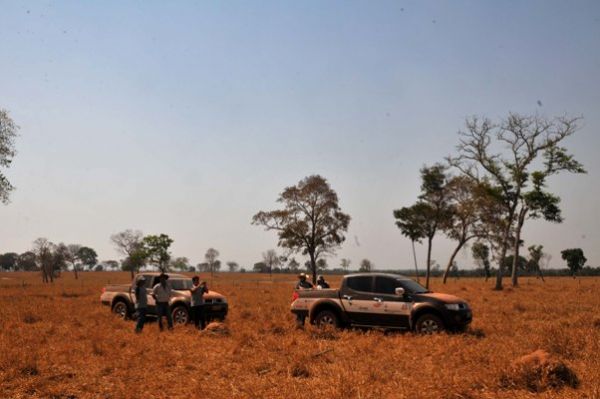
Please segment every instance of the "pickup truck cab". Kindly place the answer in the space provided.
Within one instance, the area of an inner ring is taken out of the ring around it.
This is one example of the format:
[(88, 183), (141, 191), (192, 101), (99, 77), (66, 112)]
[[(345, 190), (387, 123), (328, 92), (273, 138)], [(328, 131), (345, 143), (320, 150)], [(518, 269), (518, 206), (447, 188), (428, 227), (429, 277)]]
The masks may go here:
[(388, 329), (400, 329), (413, 330), (420, 333), (433, 333), (445, 330), (464, 330), (472, 320), (472, 310), (466, 301), (453, 295), (433, 293), (414, 281), (401, 275), (384, 273), (359, 273), (344, 276), (339, 289), (311, 289), (295, 291), (291, 308), (292, 313), (309, 318), (311, 324), (321, 326), (330, 325), (336, 327), (372, 327)]
[[(134, 288), (139, 276), (143, 276), (146, 280), (145, 285), (147, 296), (148, 306), (147, 315), (156, 316), (156, 304), (154, 299), (151, 294), (154, 286), (159, 283), (159, 277), (160, 273), (142, 273), (135, 276), (132, 284), (115, 285), (111, 285), (104, 287), (100, 298), (102, 304), (110, 306), (112, 311), (119, 316), (125, 319), (131, 317), (135, 312), (135, 299)], [(173, 290), (173, 294), (170, 299), (170, 307), (172, 314), (174, 323), (181, 324), (187, 324), (190, 320), (190, 312), (191, 294), (190, 289), (192, 286), (191, 278), (184, 275), (167, 273), (169, 277), (168, 282)], [(204, 294), (205, 305), (205, 312), (207, 320), (224, 320), (228, 311), (228, 304), (225, 297), (217, 292), (211, 290)]]

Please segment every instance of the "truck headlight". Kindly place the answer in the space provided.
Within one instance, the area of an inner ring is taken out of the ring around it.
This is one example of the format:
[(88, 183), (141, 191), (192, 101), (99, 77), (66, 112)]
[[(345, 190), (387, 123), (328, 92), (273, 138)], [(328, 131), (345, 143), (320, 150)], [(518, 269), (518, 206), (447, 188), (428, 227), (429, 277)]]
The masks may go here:
[(448, 310), (457, 311), (460, 309), (459, 304), (445, 304), (445, 306)]

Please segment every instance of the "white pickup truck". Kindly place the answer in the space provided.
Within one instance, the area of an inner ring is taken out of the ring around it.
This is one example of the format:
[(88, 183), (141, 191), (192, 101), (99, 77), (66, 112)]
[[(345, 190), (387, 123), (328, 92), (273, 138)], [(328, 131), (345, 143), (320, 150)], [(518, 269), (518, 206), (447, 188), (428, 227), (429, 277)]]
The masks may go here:
[[(135, 304), (134, 285), (140, 275), (146, 279), (145, 288), (147, 293), (148, 307), (147, 315), (156, 315), (155, 301), (151, 294), (153, 288), (158, 282), (159, 273), (142, 273), (135, 276), (132, 284), (113, 285), (109, 285), (103, 288), (100, 299), (102, 304), (110, 306), (113, 312), (124, 319), (129, 318), (135, 314)], [(192, 286), (191, 278), (183, 275), (167, 273), (169, 277), (168, 282), (173, 290), (173, 295), (170, 300), (170, 307), (174, 322), (180, 324), (187, 324), (190, 320), (190, 308), (191, 294), (190, 289)], [(207, 320), (224, 320), (228, 312), (228, 304), (225, 297), (217, 292), (211, 290), (204, 294), (205, 306), (205, 312)]]

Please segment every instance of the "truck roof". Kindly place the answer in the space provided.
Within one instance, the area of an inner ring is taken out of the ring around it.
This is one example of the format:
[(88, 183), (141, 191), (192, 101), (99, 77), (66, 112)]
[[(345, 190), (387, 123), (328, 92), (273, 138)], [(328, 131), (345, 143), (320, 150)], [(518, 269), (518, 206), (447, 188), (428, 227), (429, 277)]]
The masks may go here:
[(379, 276), (392, 278), (404, 280), (411, 280), (410, 278), (400, 274), (391, 273), (375, 272), (364, 272), (360, 273), (353, 273), (345, 275), (344, 278), (350, 277), (363, 276)]
[[(185, 275), (172, 273), (164, 273), (165, 274), (171, 278), (191, 278), (186, 276)], [(139, 275), (152, 276), (158, 276), (162, 274), (162, 273), (158, 272), (140, 272)]]

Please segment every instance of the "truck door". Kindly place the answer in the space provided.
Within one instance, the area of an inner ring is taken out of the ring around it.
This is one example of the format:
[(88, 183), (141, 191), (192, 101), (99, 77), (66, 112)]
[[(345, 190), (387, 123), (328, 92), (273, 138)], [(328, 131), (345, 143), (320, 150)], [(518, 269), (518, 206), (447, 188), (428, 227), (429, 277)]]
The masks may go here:
[(346, 278), (345, 285), (340, 292), (342, 304), (352, 324), (369, 325), (377, 324), (373, 319), (373, 314), (375, 310), (373, 298), (373, 276), (356, 276)]
[(158, 285), (158, 277), (150, 275), (146, 275), (145, 278), (146, 278), (146, 282), (145, 284), (147, 296), (148, 308), (148, 313), (155, 314), (156, 314), (156, 303), (153, 297), (152, 296), (152, 289), (157, 283)]
[(395, 289), (401, 286), (400, 282), (396, 279), (384, 276), (376, 276), (375, 281), (374, 292), (376, 301), (381, 301), (381, 311), (377, 312), (378, 325), (400, 328), (409, 328), (409, 319), (412, 306), (412, 302), (404, 296), (399, 296), (395, 294)]

